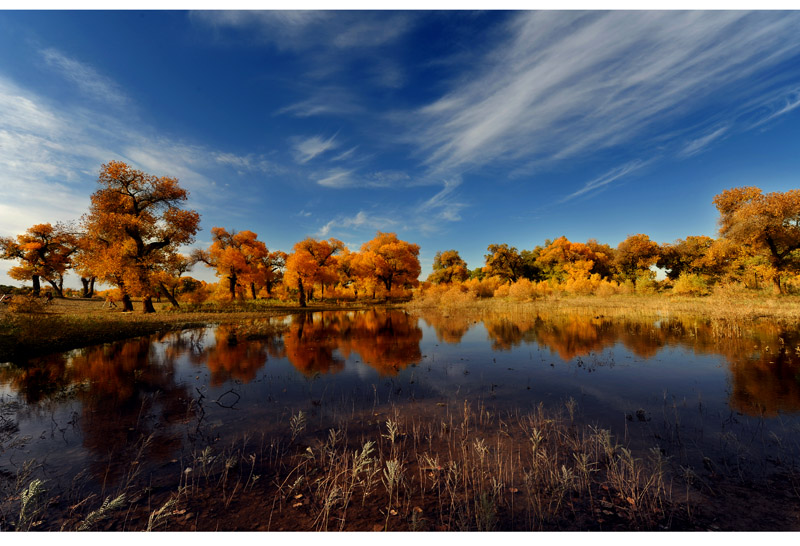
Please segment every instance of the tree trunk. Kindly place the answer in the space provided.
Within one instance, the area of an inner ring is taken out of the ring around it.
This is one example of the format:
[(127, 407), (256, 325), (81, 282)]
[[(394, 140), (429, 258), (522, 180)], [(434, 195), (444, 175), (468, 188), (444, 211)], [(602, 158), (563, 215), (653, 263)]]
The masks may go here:
[(132, 312), (134, 309), (129, 295), (127, 294), (123, 294), (122, 299), (123, 308), (122, 309), (123, 312)]
[(155, 313), (155, 309), (153, 305), (152, 299), (153, 298), (149, 295), (143, 297), (142, 301), (143, 305), (143, 312), (146, 314)]
[(90, 298), (89, 291), (89, 281), (86, 277), (81, 277), (81, 282), (83, 286), (83, 291), (82, 298)]
[(268, 297), (272, 297), (271, 289), (273, 284), (272, 281), (267, 280), (265, 283), (265, 287)]
[(783, 294), (783, 287), (781, 284), (780, 274), (776, 274), (773, 278), (773, 292), (778, 295)]
[(175, 298), (166, 287), (162, 282), (159, 285), (162, 292), (174, 308), (180, 308), (179, 304)]
[(57, 297), (61, 298), (65, 297), (63, 295), (63, 279), (62, 277), (61, 282), (62, 283), (57, 283), (49, 279), (47, 279), (48, 283), (52, 286), (55, 292)]
[(229, 280), (229, 289), (232, 301), (235, 301), (236, 293), (237, 277), (233, 271), (232, 271), (228, 278)]
[(40, 295), (40, 279), (39, 275), (32, 275), (33, 291), (34, 296), (39, 297)]
[(250, 283), (251, 295), (253, 300), (257, 299), (257, 296), (254, 282), (252, 282)]
[(299, 300), (299, 306), (302, 307), (307, 307), (305, 294), (303, 285), (302, 281), (303, 280), (298, 278)]

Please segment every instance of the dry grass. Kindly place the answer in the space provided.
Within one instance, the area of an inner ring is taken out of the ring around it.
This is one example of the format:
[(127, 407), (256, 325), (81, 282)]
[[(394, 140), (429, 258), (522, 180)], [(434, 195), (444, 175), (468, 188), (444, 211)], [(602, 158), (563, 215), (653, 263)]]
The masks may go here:
[[(304, 309), (270, 300), (185, 306), (177, 311), (165, 303), (159, 304), (157, 314), (127, 313), (103, 307), (103, 301), (96, 300), (62, 299), (47, 305), (36, 303), (12, 311), (6, 306), (0, 307), (0, 362), (21, 360), (27, 357), (172, 330), (222, 323), (243, 323), (252, 319), (308, 311), (395, 307), (375, 302), (347, 303), (320, 303)], [(630, 295), (586, 296), (553, 294), (528, 301), (516, 301), (497, 297), (482, 299), (467, 296), (462, 290), (453, 290), (452, 296), (432, 300), (423, 298), (404, 304), (410, 309), (462, 309), (478, 312), (505, 312), (534, 316), (540, 312), (568, 314), (590, 314), (607, 318), (666, 318), (679, 315), (700, 317), (731, 322), (767, 318), (793, 324), (800, 322), (800, 298), (795, 296), (769, 297), (759, 293), (722, 292), (706, 297), (658, 295)]]
[(503, 311), (535, 315), (543, 310), (549, 313), (574, 313), (600, 315), (610, 318), (623, 317), (667, 317), (677, 315), (688, 315), (713, 319), (746, 320), (768, 318), (795, 323), (800, 322), (800, 296), (766, 296), (758, 294), (713, 295), (706, 297), (677, 296), (653, 294), (647, 295), (619, 295), (599, 296), (560, 295), (555, 294), (525, 302), (499, 298), (438, 301), (432, 304), (424, 300), (415, 300), (408, 304), (410, 308), (465, 308), (474, 310)]
[(139, 311), (124, 314), (118, 309), (105, 308), (101, 300), (57, 299), (46, 305), (38, 301), (32, 300), (16, 308), (0, 307), (0, 362), (23, 360), (28, 357), (173, 330), (224, 323), (233, 324), (239, 323), (243, 324), (254, 319), (310, 311), (341, 309), (360, 309), (386, 305), (349, 305), (343, 306), (327, 304), (311, 305), (303, 310), (295, 305), (277, 304), (271, 301), (261, 301), (238, 303), (193, 305), (174, 310), (166, 303), (156, 304), (157, 314), (144, 314)]
[[(656, 450), (641, 459), (616, 442), (608, 430), (577, 426), (564, 413), (547, 413), (541, 408), (530, 414), (495, 415), (481, 407), (465, 406), (455, 411), (434, 411), (426, 416), (403, 417), (394, 410), (359, 432), (332, 429), (325, 432), (306, 432), (295, 427), (282, 436), (264, 437), (255, 445), (249, 437), (223, 448), (209, 446), (197, 451), (177, 469), (172, 486), (157, 493), (147, 487), (148, 477), (140, 473), (138, 461), (114, 490), (90, 493), (75, 480), (67, 491), (49, 492), (50, 483), (35, 476), (36, 465), (28, 465), (5, 484), (5, 493), (0, 500), (0, 524), (4, 529), (35, 530), (183, 530), (213, 513), (220, 529), (348, 530), (461, 531), (591, 529), (639, 530), (668, 528), (677, 511), (686, 511), (672, 496), (670, 478), (666, 475), (664, 460)], [(198, 514), (194, 521), (185, 521), (184, 513)]]

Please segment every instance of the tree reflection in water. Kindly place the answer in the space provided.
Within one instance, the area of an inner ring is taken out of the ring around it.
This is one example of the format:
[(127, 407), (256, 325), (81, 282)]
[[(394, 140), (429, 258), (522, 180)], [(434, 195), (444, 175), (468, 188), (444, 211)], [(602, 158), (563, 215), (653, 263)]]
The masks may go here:
[(732, 386), (728, 403), (732, 409), (750, 415), (774, 416), (781, 412), (800, 412), (800, 331), (767, 320), (745, 324), (688, 317), (673, 317), (657, 320), (652, 319), (608, 318), (590, 314), (569, 316), (556, 313), (525, 314), (486, 312), (473, 314), (465, 313), (422, 312), (422, 318), (435, 330), (438, 340), (456, 344), (477, 321), (483, 323), (493, 350), (506, 351), (523, 344), (535, 344), (550, 351), (564, 361), (595, 354), (619, 344), (641, 359), (651, 359), (667, 346), (683, 347), (699, 355), (720, 356), (727, 360)]
[[(176, 367), (179, 362), (209, 369), (209, 387), (218, 387), (231, 380), (246, 384), (253, 381), (270, 359), (284, 359), (305, 376), (336, 373), (358, 360), (384, 376), (393, 376), (422, 360), (420, 317), (433, 329), (439, 342), (458, 344), (471, 329), (482, 328), (493, 351), (509, 351), (524, 344), (537, 345), (566, 362), (621, 346), (643, 359), (651, 359), (665, 348), (674, 347), (705, 355), (725, 358), (729, 384), (728, 405), (734, 411), (756, 416), (769, 416), (800, 411), (800, 331), (767, 320), (744, 324), (674, 316), (657, 320), (543, 313), (522, 315), (495, 312), (465, 313), (424, 312), (417, 317), (403, 310), (374, 310), (304, 313), (288, 317), (285, 330), (260, 337), (238, 336), (236, 327), (221, 325), (212, 330), (200, 329), (106, 344), (34, 360), (21, 367), (0, 367), (0, 381), (31, 406), (71, 398), (81, 402), (77, 421), (83, 444), (88, 452), (94, 477), (109, 483), (121, 479), (138, 457), (145, 462), (162, 462), (176, 457), (189, 430), (178, 426), (198, 418), (194, 385), (177, 378)], [(143, 438), (151, 439), (140, 453)]]
[(422, 357), (420, 347), (422, 332), (417, 325), (417, 319), (402, 311), (394, 310), (370, 310), (342, 313), (332, 313), (326, 312), (295, 315), (287, 332), (283, 335), (287, 359), (301, 372), (306, 375), (318, 373), (335, 373), (343, 369), (346, 359), (357, 353), (363, 362), (376, 370), (382, 375), (395, 375), (407, 366), (418, 363)]
[(247, 383), (253, 380), (258, 372), (266, 363), (269, 356), (279, 358), (284, 356), (284, 349), (277, 336), (271, 335), (255, 338), (242, 339), (237, 334), (238, 327), (234, 325), (219, 325), (214, 332), (216, 343), (206, 351), (205, 364), (211, 374), (210, 386), (219, 386), (232, 379)]
[[(173, 365), (176, 357), (184, 351), (176, 350), (191, 332), (184, 332), (161, 337), (139, 338), (102, 345), (36, 359), (23, 368), (7, 368), (0, 370), (0, 380), (13, 386), (32, 405), (52, 397), (73, 396), (81, 403), (79, 425), (84, 447), (91, 453), (90, 470), (95, 479), (113, 485), (129, 472), (132, 464), (169, 460), (180, 446), (182, 440), (170, 427), (193, 418), (191, 398), (187, 386), (175, 383)], [(154, 342), (163, 342), (168, 349), (159, 355), (154, 350)]]

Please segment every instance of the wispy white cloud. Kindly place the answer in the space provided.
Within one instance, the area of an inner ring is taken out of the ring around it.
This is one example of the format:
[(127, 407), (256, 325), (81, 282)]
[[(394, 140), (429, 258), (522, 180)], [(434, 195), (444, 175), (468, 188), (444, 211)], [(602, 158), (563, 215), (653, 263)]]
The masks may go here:
[(305, 99), (295, 102), (276, 111), (274, 115), (289, 115), (299, 118), (306, 118), (316, 116), (350, 116), (364, 112), (364, 109), (352, 92), (338, 85), (313, 85), (309, 90), (306, 85), (300, 87), (299, 93), (309, 95)]
[(456, 222), (461, 220), (460, 211), (468, 205), (459, 201), (455, 191), (462, 183), (461, 177), (455, 177), (444, 181), (444, 185), (442, 189), (434, 195), (419, 205), (414, 211), (420, 226), (423, 231), (434, 231), (441, 221), (452, 222)]
[(322, 186), (332, 188), (341, 188), (350, 187), (354, 185), (352, 177), (354, 171), (343, 169), (333, 169), (326, 174), (323, 178), (316, 180), (317, 183)]
[(341, 189), (348, 188), (386, 188), (395, 186), (406, 181), (410, 180), (410, 176), (404, 172), (388, 170), (371, 172), (365, 175), (359, 175), (355, 169), (346, 169), (337, 167), (325, 172), (321, 174), (317, 174), (315, 178), (316, 183), (325, 187)]
[(47, 65), (55, 69), (65, 78), (77, 86), (84, 94), (93, 99), (116, 105), (123, 105), (129, 102), (128, 98), (123, 92), (119, 85), (111, 79), (100, 74), (92, 67), (66, 55), (56, 49), (48, 48), (40, 52)]
[[(444, 96), (420, 110), (412, 141), (427, 155), (426, 163), (435, 172), (458, 171), (499, 161), (518, 160), (554, 161), (578, 157), (611, 147), (634, 144), (638, 151), (647, 147), (650, 137), (703, 108), (711, 97), (724, 98), (733, 118), (737, 114), (735, 98), (747, 95), (746, 78), (759, 74), (800, 52), (800, 14), (781, 12), (525, 12), (513, 19), (507, 29), (508, 38), (497, 46)], [(682, 134), (684, 142), (693, 135)]]
[(209, 151), (203, 147), (156, 138), (152, 139), (141, 137), (130, 143), (120, 144), (121, 158), (147, 172), (175, 177), (179, 179), (182, 185), (193, 193), (194, 201), (198, 208), (206, 208), (219, 199), (219, 188), (212, 194), (211, 189), (218, 185), (204, 173), (205, 169), (209, 164)]
[(211, 155), (217, 163), (235, 168), (240, 175), (246, 172), (252, 172), (273, 173), (283, 171), (282, 167), (272, 161), (268, 160), (265, 156), (257, 154), (250, 154), (243, 156), (227, 152), (215, 152)]
[(698, 153), (703, 150), (713, 142), (721, 138), (728, 132), (729, 128), (727, 125), (716, 129), (707, 134), (701, 136), (692, 140), (682, 148), (682, 149), (678, 154), (687, 157)]
[(348, 159), (350, 159), (358, 148), (358, 146), (355, 146), (339, 154), (331, 159), (333, 161), (342, 161)]
[(322, 237), (326, 237), (333, 232), (352, 229), (368, 229), (384, 231), (389, 230), (398, 225), (398, 222), (387, 216), (381, 216), (369, 214), (362, 210), (355, 215), (350, 217), (341, 215), (326, 223), (318, 232), (318, 236)]
[(766, 124), (782, 116), (791, 112), (800, 106), (800, 88), (793, 88), (783, 92), (774, 100), (756, 105), (762, 108), (761, 116), (754, 121), (750, 128), (755, 128)]
[(560, 204), (580, 196), (604, 188), (613, 182), (643, 168), (652, 161), (634, 160), (611, 170), (596, 178), (586, 183), (583, 187), (560, 200)]
[(189, 206), (198, 210), (211, 209), (218, 211), (226, 206), (227, 196), (209, 173), (222, 172), (227, 168), (267, 171), (275, 167), (261, 155), (241, 156), (157, 136), (154, 129), (140, 123), (132, 124), (130, 115), (122, 107), (109, 114), (106, 104), (88, 108), (63, 101), (56, 103), (22, 86), (0, 74), (0, 234), (14, 234), (22, 232), (35, 223), (77, 220), (88, 208), (90, 195), (96, 188), (97, 176), (101, 165), (111, 160), (121, 160), (153, 174), (175, 176), (191, 192)]
[(365, 177), (366, 181), (366, 185), (374, 187), (391, 187), (408, 181), (412, 178), (408, 174), (402, 171), (390, 170), (383, 170), (368, 173)]
[(404, 87), (406, 80), (406, 74), (402, 67), (397, 63), (387, 60), (382, 61), (384, 62), (376, 63), (371, 70), (373, 77), (371, 78), (373, 83), (381, 87), (392, 88), (394, 89)]
[(315, 136), (303, 139), (296, 139), (294, 146), (294, 153), (296, 161), (301, 164), (305, 164), (321, 154), (338, 147), (336, 140), (336, 134), (327, 139), (321, 136)]
[[(441, 182), (443, 188), (427, 199), (402, 206), (388, 206), (382, 208), (379, 215), (361, 210), (354, 215), (338, 215), (323, 225), (317, 233), (317, 236), (326, 237), (330, 235), (348, 236), (355, 230), (366, 236), (368, 230), (392, 231), (396, 230), (417, 231), (428, 234), (439, 231), (443, 225), (461, 220), (460, 212), (468, 205), (460, 201), (456, 191), (461, 184), (459, 176)], [(403, 174), (398, 172), (390, 171), (389, 176)]]
[(251, 31), (261, 40), (272, 43), (282, 49), (301, 50), (318, 47), (331, 48), (342, 50), (366, 50), (389, 44), (407, 32), (413, 23), (415, 17), (412, 13), (394, 12), (371, 13), (367, 12), (269, 10), (271, 11), (198, 11), (191, 14), (193, 20), (219, 30), (227, 29)]

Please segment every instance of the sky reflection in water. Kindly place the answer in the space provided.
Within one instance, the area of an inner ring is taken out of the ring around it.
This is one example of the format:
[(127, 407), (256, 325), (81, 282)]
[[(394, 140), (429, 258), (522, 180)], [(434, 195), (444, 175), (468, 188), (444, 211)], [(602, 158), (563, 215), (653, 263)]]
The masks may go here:
[(577, 420), (606, 427), (646, 447), (678, 431), (695, 435), (694, 444), (711, 443), (721, 427), (756, 426), (785, 432), (787, 426), (795, 427), (800, 407), (800, 334), (767, 321), (743, 325), (684, 318), (638, 321), (590, 316), (538, 315), (516, 316), (506, 313), (429, 312), (416, 316), (399, 309), (311, 313), (261, 321), (261, 326), (282, 331), (248, 340), (241, 326), (223, 325), (97, 346), (33, 360), (27, 368), (0, 367), (0, 393), (3, 403), (0, 439), (29, 438), (0, 454), (0, 466), (15, 465), (27, 457), (45, 458), (67, 476), (87, 465), (96, 480), (120, 480), (130, 462), (141, 456), (163, 466), (209, 443), (250, 435), (286, 433), (289, 416), (301, 410), (309, 415), (310, 426), (323, 429), (384, 411), (391, 403), (406, 413), (443, 404), (481, 403), (497, 411), (545, 407), (560, 408), (572, 397), (578, 402)]

